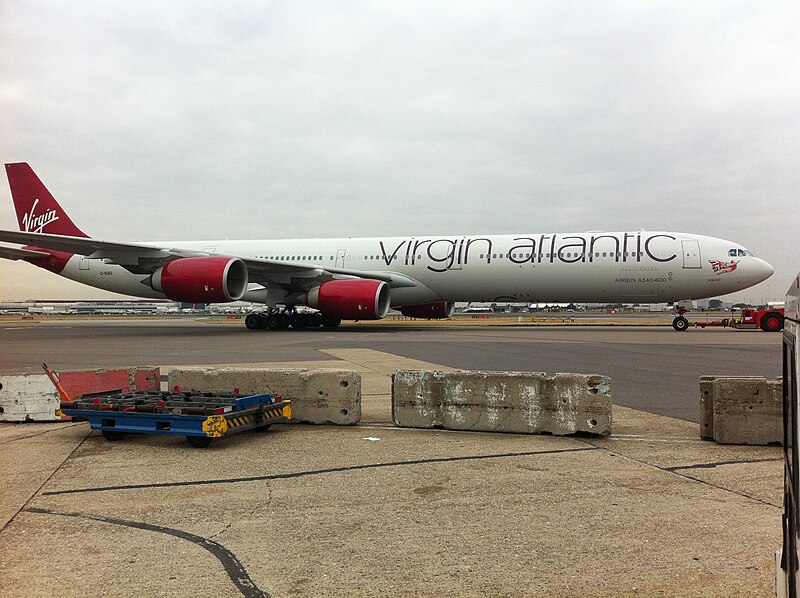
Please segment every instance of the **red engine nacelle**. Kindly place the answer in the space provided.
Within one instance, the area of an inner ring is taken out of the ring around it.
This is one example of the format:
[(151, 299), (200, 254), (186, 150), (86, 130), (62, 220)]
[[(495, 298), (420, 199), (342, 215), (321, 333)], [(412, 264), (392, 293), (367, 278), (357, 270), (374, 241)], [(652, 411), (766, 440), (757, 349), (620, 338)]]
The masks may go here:
[(408, 317), (433, 319), (448, 318), (452, 316), (455, 304), (453, 302), (440, 301), (432, 303), (401, 307), (399, 310), (402, 314)]
[(248, 273), (246, 265), (240, 259), (223, 256), (195, 257), (177, 259), (168, 263), (153, 274), (151, 284), (155, 290), (163, 293), (172, 300), (190, 303), (204, 303), (237, 301), (244, 295), (248, 284)]
[(306, 297), (306, 302), (308, 306), (318, 309), (326, 316), (352, 320), (374, 320), (384, 318), (389, 311), (389, 288), (385, 282), (367, 279), (333, 280), (325, 282), (308, 293)]

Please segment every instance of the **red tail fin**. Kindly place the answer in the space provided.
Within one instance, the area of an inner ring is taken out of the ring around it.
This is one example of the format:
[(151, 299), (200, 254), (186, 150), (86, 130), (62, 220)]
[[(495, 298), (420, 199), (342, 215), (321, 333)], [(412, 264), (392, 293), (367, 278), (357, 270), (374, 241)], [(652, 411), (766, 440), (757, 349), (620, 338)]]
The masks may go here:
[(71, 220), (27, 163), (5, 164), (12, 196), (16, 211), (20, 230), (26, 232), (40, 232), (60, 235), (80, 237), (88, 237)]

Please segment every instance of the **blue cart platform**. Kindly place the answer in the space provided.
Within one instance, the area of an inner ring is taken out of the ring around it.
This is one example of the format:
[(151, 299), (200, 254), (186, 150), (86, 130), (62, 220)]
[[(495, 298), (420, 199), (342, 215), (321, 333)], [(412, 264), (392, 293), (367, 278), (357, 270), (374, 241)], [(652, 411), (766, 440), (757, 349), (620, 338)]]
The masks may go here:
[(291, 402), (269, 394), (242, 396), (232, 394), (141, 391), (99, 396), (85, 396), (73, 401), (61, 401), (58, 415), (67, 415), (79, 420), (89, 420), (92, 430), (100, 430), (105, 438), (112, 441), (119, 440), (129, 433), (142, 433), (184, 435), (191, 447), (207, 447), (213, 439), (248, 430), (266, 430), (274, 423), (287, 422), (291, 417)]

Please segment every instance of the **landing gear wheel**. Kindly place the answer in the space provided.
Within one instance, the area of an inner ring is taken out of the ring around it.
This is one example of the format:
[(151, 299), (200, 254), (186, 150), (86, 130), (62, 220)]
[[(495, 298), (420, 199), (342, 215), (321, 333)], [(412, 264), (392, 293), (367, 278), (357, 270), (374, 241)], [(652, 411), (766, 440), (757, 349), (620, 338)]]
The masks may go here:
[(762, 318), (761, 325), (761, 330), (768, 332), (775, 332), (779, 331), (783, 329), (784, 319), (778, 314), (767, 314)]
[(270, 330), (274, 330), (280, 328), (279, 314), (275, 313), (269, 314), (266, 318), (266, 325)]
[(688, 320), (684, 316), (679, 316), (674, 319), (672, 323), (673, 328), (677, 331), (681, 332), (687, 330), (689, 326)]
[(309, 318), (309, 327), (318, 327), (322, 326), (323, 321), (323, 317), (321, 313), (317, 312), (311, 314)]
[(110, 430), (102, 430), (101, 433), (104, 438), (109, 441), (118, 441), (124, 438), (126, 434), (126, 432)]
[(291, 326), (292, 328), (299, 329), (306, 328), (309, 324), (309, 316), (304, 313), (292, 313), (290, 317), (289, 316)]
[(262, 329), (266, 328), (266, 319), (260, 314), (248, 314), (245, 319), (245, 324), (246, 328), (251, 330), (258, 329)]
[(328, 328), (333, 328), (338, 327), (341, 323), (341, 318), (322, 315), (322, 326)]
[(204, 436), (186, 436), (186, 439), (189, 445), (194, 448), (203, 448), (208, 447), (211, 443), (213, 439), (212, 437)]
[(290, 325), (290, 319), (288, 315), (284, 311), (284, 313), (277, 314), (278, 324), (278, 329), (288, 329)]

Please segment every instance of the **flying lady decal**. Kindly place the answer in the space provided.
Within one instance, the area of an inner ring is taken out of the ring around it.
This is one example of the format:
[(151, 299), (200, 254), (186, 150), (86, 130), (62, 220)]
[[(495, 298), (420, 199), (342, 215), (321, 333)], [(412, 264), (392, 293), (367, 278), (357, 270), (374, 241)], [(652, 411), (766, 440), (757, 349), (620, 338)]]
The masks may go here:
[(733, 272), (737, 267), (738, 262), (735, 259), (729, 262), (709, 260), (712, 266), (713, 271), (717, 275)]

